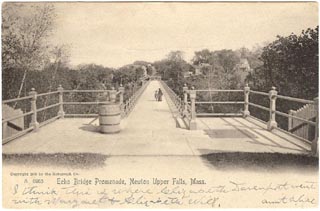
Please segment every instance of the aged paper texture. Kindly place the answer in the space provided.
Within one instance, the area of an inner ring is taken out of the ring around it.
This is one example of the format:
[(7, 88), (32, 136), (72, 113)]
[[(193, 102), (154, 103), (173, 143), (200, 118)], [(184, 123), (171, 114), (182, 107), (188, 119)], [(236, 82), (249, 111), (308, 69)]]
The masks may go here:
[(125, 2), (118, 3), (101, 2), (3, 2), (2, 7), (2, 200), (4, 208), (34, 209), (59, 208), (299, 208), (317, 208), (319, 203), (318, 157), (318, 4), (314, 2)]

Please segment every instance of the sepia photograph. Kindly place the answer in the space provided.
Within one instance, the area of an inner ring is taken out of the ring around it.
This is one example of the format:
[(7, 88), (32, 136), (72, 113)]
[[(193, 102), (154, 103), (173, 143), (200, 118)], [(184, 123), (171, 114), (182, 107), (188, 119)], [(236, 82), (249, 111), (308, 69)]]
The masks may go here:
[(2, 132), (2, 207), (12, 209), (94, 209), (99, 208), (162, 209), (237, 208), (319, 208), (319, 98), (319, 37), (319, 6), (317, 1), (214, 2), (187, 2), (88, 2), (63, 1), (59, 2), (31, 1), (15, 2), (3, 1), (2, 6), (1, 28)]

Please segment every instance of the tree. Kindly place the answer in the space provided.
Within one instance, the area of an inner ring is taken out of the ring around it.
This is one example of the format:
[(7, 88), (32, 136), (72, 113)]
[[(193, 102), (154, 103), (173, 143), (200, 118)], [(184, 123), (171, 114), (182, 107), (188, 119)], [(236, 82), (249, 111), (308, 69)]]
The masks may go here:
[[(22, 78), (15, 78), (15, 83), (19, 80), (21, 81), (17, 93), (17, 97), (20, 97), (26, 80), (27, 73), (32, 70), (42, 70), (48, 59), (48, 51), (49, 47), (46, 41), (53, 29), (55, 13), (54, 12), (54, 7), (50, 4), (43, 4), (39, 5), (35, 4), (7, 3), (3, 4), (2, 47), (2, 62), (3, 73), (12, 71), (13, 70), (17, 70), (21, 72)], [(9, 73), (3, 75), (6, 76), (15, 77)], [(4, 80), (8, 80), (8, 78), (4, 78)]]
[[(263, 62), (263, 66), (255, 71), (259, 76), (254, 78), (257, 80), (263, 80), (266, 82), (258, 84), (262, 84), (270, 89), (271, 86), (276, 86), (280, 94), (297, 97), (311, 99), (318, 95), (318, 26), (314, 29), (308, 28), (307, 30), (303, 30), (301, 34), (299, 35), (292, 34), (286, 37), (281, 36), (277, 36), (277, 39), (262, 49), (261, 60)], [(266, 87), (256, 87), (263, 89)]]
[(179, 51), (172, 51), (167, 55), (167, 59), (171, 61), (177, 61), (175, 62), (184, 61), (184, 52), (177, 50)]
[(192, 61), (194, 65), (206, 64), (210, 64), (214, 63), (212, 61), (212, 56), (213, 58), (212, 52), (207, 49), (203, 49), (205, 50), (197, 51), (196, 50), (195, 55), (192, 60)]
[(181, 51), (173, 51), (168, 54), (166, 58), (160, 61), (157, 61), (153, 64), (157, 71), (157, 73), (161, 75), (162, 79), (167, 81), (168, 85), (175, 91), (178, 93), (181, 93), (181, 90), (185, 81), (184, 77), (184, 73), (188, 72), (193, 71), (194, 68), (190, 64), (186, 62), (183, 58), (184, 53)]

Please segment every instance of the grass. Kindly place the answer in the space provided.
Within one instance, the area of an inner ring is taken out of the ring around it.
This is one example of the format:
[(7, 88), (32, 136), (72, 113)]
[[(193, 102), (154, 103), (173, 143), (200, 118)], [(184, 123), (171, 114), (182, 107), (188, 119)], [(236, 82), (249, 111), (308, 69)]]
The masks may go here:
[(30, 153), (26, 154), (3, 154), (2, 156), (3, 160), (3, 164), (20, 165), (24, 165), (47, 166), (59, 166), (75, 168), (93, 168), (100, 167), (104, 166), (107, 156), (105, 155), (93, 153), (57, 153), (51, 154), (41, 153), (33, 154)]
[(261, 153), (239, 152), (232, 152), (228, 153), (213, 153), (201, 156), (206, 162), (208, 166), (214, 167), (221, 170), (225, 170), (239, 168), (249, 170), (258, 170), (256, 169), (265, 170), (273, 170), (294, 169), (306, 171), (318, 171), (318, 158), (309, 155), (299, 154), (293, 154), (271, 153)]

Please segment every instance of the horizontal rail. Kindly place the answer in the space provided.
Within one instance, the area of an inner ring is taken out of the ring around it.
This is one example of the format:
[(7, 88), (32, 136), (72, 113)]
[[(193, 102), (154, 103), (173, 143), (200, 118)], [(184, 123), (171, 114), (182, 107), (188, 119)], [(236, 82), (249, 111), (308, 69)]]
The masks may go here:
[(279, 111), (275, 111), (276, 114), (286, 117), (288, 117), (299, 120), (303, 122), (307, 123), (311, 125), (316, 126), (316, 122), (313, 122), (302, 118), (287, 114), (288, 113), (284, 113)]
[(39, 109), (37, 109), (37, 113), (38, 112), (52, 108), (60, 105), (60, 103), (55, 103), (57, 104), (53, 104)]
[(29, 99), (30, 99), (34, 96), (27, 96), (23, 97), (17, 98), (5, 100), (2, 101), (3, 104), (7, 103), (11, 103), (12, 102), (24, 100)]
[(205, 101), (198, 101), (200, 102), (195, 102), (195, 104), (243, 104), (246, 102), (240, 101), (211, 101), (213, 102)]
[(97, 114), (66, 114), (63, 116), (68, 117), (96, 117), (99, 115)]
[(241, 113), (198, 113), (195, 115), (200, 116), (243, 116), (243, 114)]
[(54, 94), (58, 94), (60, 92), (58, 91), (54, 91), (45, 93), (37, 94), (37, 97), (40, 97)]
[(269, 96), (269, 93), (257, 91), (250, 90), (249, 93), (257, 94), (265, 96)]
[(213, 89), (211, 90), (195, 90), (193, 91), (200, 92), (244, 92), (244, 90), (235, 90), (237, 89), (231, 90), (223, 90), (217, 89)]
[(97, 105), (101, 102), (63, 102), (64, 105)]
[(30, 115), (34, 113), (35, 112), (32, 111), (25, 113), (15, 116), (12, 117), (7, 119), (2, 120), (2, 123), (14, 120), (25, 116)]
[(293, 101), (301, 103), (310, 104), (314, 104), (314, 101), (310, 100), (308, 100), (297, 98), (285, 96), (280, 95), (276, 95), (278, 99), (285, 99), (283, 100)]
[(270, 111), (270, 109), (266, 107), (256, 104), (252, 103), (249, 102), (249, 105), (254, 107), (259, 108), (266, 111)]
[(41, 127), (54, 121), (60, 118), (60, 116), (56, 116), (54, 117), (49, 119), (45, 121), (40, 123), (39, 126)]
[(274, 130), (277, 130), (284, 133), (289, 135), (300, 140), (306, 142), (304, 143), (310, 144), (313, 142), (308, 140), (295, 134), (283, 129), (279, 127), (275, 127), (277, 128), (274, 128)]
[(18, 133), (15, 134), (11, 136), (4, 139), (3, 138), (3, 143), (1, 144), (5, 144), (12, 140), (17, 138), (33, 130), (34, 129), (33, 127), (29, 127), (29, 128), (23, 130)]
[(249, 117), (255, 120), (256, 121), (257, 121), (265, 125), (266, 123), (267, 125), (267, 121), (265, 121), (254, 116), (250, 114)]
[(115, 90), (63, 90), (64, 93), (99, 93), (113, 91)]

